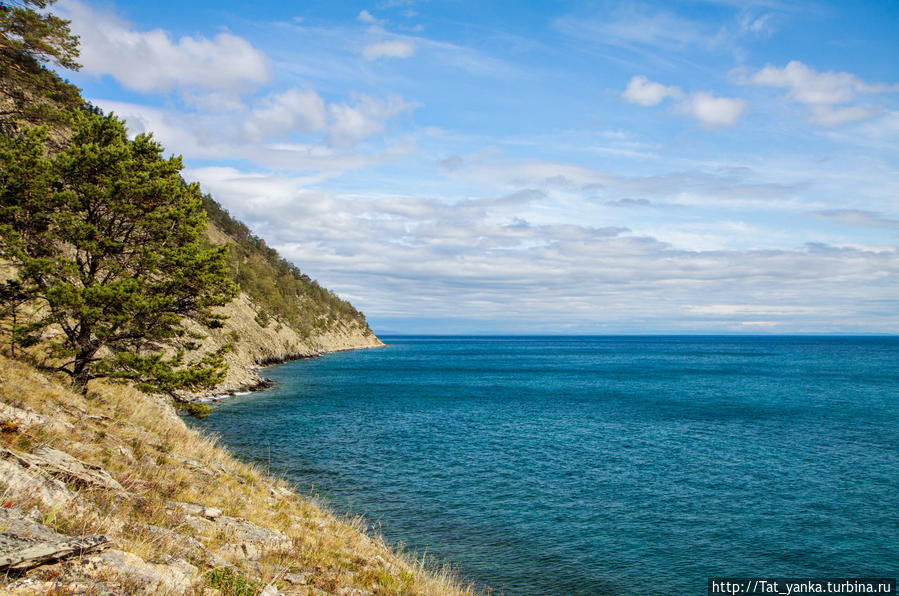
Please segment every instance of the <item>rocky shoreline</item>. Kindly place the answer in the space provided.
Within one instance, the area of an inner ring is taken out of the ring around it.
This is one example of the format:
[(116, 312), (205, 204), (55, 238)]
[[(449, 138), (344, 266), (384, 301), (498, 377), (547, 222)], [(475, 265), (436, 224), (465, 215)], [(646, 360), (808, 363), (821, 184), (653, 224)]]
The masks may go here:
[(240, 395), (243, 395), (271, 388), (277, 383), (273, 379), (260, 376), (259, 371), (266, 367), (299, 360), (318, 358), (331, 354), (348, 351), (385, 347), (379, 339), (377, 344), (348, 347), (312, 353), (291, 354), (281, 357), (267, 357), (246, 368), (256, 376), (254, 380), (235, 386), (229, 386), (226, 382), (207, 392), (190, 395), (191, 401), (202, 403), (216, 402)]

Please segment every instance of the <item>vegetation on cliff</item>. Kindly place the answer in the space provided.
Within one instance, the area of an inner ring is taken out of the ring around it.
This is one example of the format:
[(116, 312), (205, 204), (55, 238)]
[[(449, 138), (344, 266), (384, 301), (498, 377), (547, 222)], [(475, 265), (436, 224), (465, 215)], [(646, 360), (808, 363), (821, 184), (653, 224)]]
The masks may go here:
[[(196, 185), (186, 185), (180, 176), (180, 158), (162, 158), (162, 147), (146, 134), (129, 141), (123, 123), (114, 117), (79, 113), (71, 139), (63, 150), (46, 157), (44, 128), (31, 128), (14, 135), (0, 135), (0, 256), (15, 267), (17, 289), (34, 312), (29, 324), (13, 329), (17, 343), (42, 343), (41, 348), (57, 359), (56, 368), (69, 374), (82, 389), (92, 379), (105, 376), (136, 381), (146, 388), (160, 392), (209, 387), (220, 381), (225, 371), (220, 352), (185, 360), (185, 353), (196, 350), (196, 337), (183, 326), (186, 319), (196, 320), (208, 327), (221, 326), (221, 317), (210, 310), (231, 300), (237, 291), (229, 279), (225, 247), (205, 247), (206, 217)], [(52, 338), (42, 337), (50, 326), (63, 332)], [(174, 353), (166, 357), (161, 347), (170, 347)]]
[(209, 195), (203, 195), (203, 203), (211, 223), (229, 237), (229, 258), (234, 278), (242, 290), (251, 296), (260, 308), (258, 323), (264, 327), (273, 319), (298, 331), (301, 337), (308, 338), (318, 332), (327, 330), (340, 320), (355, 321), (370, 334), (364, 315), (350, 304), (319, 284), (283, 258), (262, 239), (254, 235), (245, 224), (235, 219)]

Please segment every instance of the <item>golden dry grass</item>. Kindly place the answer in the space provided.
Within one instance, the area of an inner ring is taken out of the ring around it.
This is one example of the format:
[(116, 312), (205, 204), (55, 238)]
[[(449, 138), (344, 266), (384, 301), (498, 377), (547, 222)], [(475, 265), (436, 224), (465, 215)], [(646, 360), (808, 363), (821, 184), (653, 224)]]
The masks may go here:
[[(201, 571), (195, 593), (203, 594), (210, 584), (222, 586), (225, 579), (256, 593), (271, 582), (285, 594), (356, 593), (449, 595), (473, 593), (446, 568), (437, 568), (387, 546), (380, 537), (368, 534), (361, 518), (339, 518), (308, 499), (296, 495), (284, 481), (270, 477), (254, 466), (237, 460), (213, 439), (186, 426), (166, 401), (122, 385), (94, 383), (87, 396), (67, 389), (64, 379), (42, 373), (27, 364), (0, 356), (0, 402), (32, 410), (55, 423), (24, 428), (11, 424), (0, 427), (0, 445), (28, 452), (43, 444), (61, 450), (88, 463), (100, 465), (130, 493), (126, 498), (102, 489), (79, 489), (75, 505), (53, 510), (4, 489), (0, 479), (0, 505), (39, 509), (42, 521), (63, 534), (102, 533), (112, 538), (120, 549), (134, 553), (149, 562), (165, 562), (184, 551), (184, 541), (192, 538), (202, 543), (204, 551), (217, 551), (228, 537), (218, 532), (186, 523), (185, 516), (166, 508), (166, 501), (197, 503), (221, 509), (224, 515), (243, 518), (265, 528), (278, 530), (289, 536), (291, 547), (284, 552), (266, 553), (256, 562), (235, 557), (232, 570), (212, 576), (214, 564), (196, 552), (184, 556)], [(288, 583), (286, 574), (302, 575), (305, 584)]]

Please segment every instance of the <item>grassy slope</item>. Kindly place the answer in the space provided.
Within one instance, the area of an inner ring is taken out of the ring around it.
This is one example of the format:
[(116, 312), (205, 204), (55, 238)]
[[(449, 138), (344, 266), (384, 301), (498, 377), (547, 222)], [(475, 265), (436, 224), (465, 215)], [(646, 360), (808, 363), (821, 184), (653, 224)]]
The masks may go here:
[[(0, 446), (28, 452), (43, 444), (63, 451), (84, 461), (104, 467), (132, 496), (123, 500), (104, 490), (78, 490), (77, 505), (53, 511), (27, 495), (8, 490), (0, 477), (0, 503), (4, 508), (40, 509), (40, 519), (60, 533), (74, 535), (101, 533), (114, 538), (116, 548), (134, 553), (149, 562), (163, 563), (171, 559), (178, 543), (147, 530), (148, 525), (174, 530), (176, 536), (192, 536), (211, 552), (222, 548), (226, 535), (198, 531), (185, 522), (184, 517), (165, 512), (167, 500), (190, 502), (219, 508), (227, 515), (245, 518), (261, 526), (278, 530), (290, 537), (292, 546), (287, 552), (265, 554), (257, 562), (231, 557), (233, 568), (226, 576), (248, 589), (205, 593), (255, 594), (271, 582), (284, 594), (468, 594), (445, 572), (425, 569), (419, 562), (392, 551), (381, 539), (365, 534), (360, 519), (339, 519), (309, 500), (292, 493), (284, 482), (271, 478), (256, 467), (236, 460), (212, 439), (188, 428), (166, 403), (126, 386), (95, 384), (87, 397), (66, 389), (63, 379), (49, 378), (28, 365), (0, 356), (0, 401), (51, 418), (55, 423), (24, 428), (0, 420)], [(188, 557), (199, 570), (192, 593), (203, 594), (205, 588), (216, 584), (213, 567), (204, 557)], [(115, 593), (145, 593), (146, 586), (125, 581)], [(305, 576), (304, 584), (290, 584), (284, 578), (288, 573)], [(0, 594), (5, 590), (0, 576)]]

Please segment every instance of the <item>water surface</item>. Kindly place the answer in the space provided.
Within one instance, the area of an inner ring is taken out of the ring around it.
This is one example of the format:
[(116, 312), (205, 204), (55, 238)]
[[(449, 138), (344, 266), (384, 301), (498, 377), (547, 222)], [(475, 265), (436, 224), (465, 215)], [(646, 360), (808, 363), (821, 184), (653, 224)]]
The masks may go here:
[(201, 426), (217, 433), (240, 457), (262, 462), (339, 511), (364, 514), (390, 540), (458, 565), (464, 578), (514, 594), (703, 594), (708, 576), (897, 576), (899, 560), (899, 338), (621, 337), (438, 338), (387, 337), (388, 348), (343, 353), (271, 367), (264, 373), (279, 382), (273, 389), (220, 403)]

